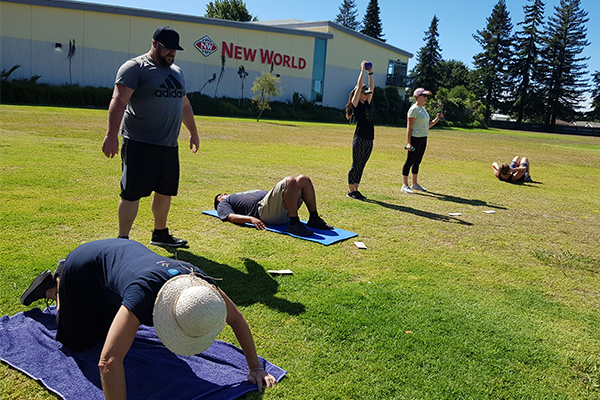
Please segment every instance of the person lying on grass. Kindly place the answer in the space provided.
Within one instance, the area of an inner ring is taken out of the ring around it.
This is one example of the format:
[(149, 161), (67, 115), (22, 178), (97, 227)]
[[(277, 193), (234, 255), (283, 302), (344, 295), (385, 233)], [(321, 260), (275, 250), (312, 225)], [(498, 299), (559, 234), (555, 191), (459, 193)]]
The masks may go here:
[(238, 224), (252, 223), (259, 230), (266, 228), (266, 224), (273, 225), (281, 225), (289, 222), (286, 232), (299, 236), (306, 237), (312, 236), (313, 232), (301, 223), (298, 216), (298, 211), (304, 201), (310, 214), (307, 226), (318, 229), (330, 230), (334, 227), (327, 223), (318, 215), (316, 203), (315, 189), (310, 178), (304, 175), (300, 175), (296, 177), (288, 176), (277, 183), (274, 188), (268, 191), (257, 189), (231, 194), (223, 193), (215, 195), (214, 206), (221, 221), (228, 221)]
[(115, 238), (89, 242), (78, 247), (59, 263), (54, 275), (48, 269), (39, 275), (21, 297), (22, 304), (26, 305), (43, 298), (55, 300), (57, 305), (57, 329), (56, 340), (74, 351), (82, 351), (92, 347), (96, 340), (104, 341), (98, 365), (104, 394), (107, 400), (126, 398), (126, 385), (123, 361), (131, 346), (140, 324), (154, 326), (157, 336), (168, 349), (179, 355), (196, 355), (208, 349), (226, 323), (230, 325), (244, 353), (249, 369), (247, 379), (262, 391), (263, 385), (271, 389), (277, 380), (261, 367), (249, 326), (238, 309), (213, 280), (194, 265), (160, 256), (136, 241)]
[(533, 181), (530, 175), (530, 164), (528, 158), (516, 156), (510, 164), (503, 163), (500, 167), (496, 161), (492, 165), (494, 174), (499, 180), (512, 183), (525, 182), (533, 182)]

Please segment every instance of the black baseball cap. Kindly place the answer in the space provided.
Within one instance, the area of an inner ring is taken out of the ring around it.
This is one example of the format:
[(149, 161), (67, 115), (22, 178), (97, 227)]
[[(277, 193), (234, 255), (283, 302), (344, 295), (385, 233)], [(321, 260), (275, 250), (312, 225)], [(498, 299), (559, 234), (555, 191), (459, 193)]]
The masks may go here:
[(178, 33), (173, 29), (168, 26), (163, 27), (159, 27), (155, 32), (153, 36), (153, 40), (157, 41), (166, 48), (176, 50), (185, 50), (179, 46), (179, 41), (180, 37)]

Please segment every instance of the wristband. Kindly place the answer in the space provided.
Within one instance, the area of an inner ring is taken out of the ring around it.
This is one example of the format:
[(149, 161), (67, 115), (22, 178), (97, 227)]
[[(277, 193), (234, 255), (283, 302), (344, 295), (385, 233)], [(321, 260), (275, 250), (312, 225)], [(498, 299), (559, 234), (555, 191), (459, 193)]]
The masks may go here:
[(373, 72), (369, 72), (368, 75), (373, 75)]
[(250, 369), (250, 372), (257, 371), (262, 371), (260, 370), (264, 371), (264, 368), (260, 367), (256, 368)]

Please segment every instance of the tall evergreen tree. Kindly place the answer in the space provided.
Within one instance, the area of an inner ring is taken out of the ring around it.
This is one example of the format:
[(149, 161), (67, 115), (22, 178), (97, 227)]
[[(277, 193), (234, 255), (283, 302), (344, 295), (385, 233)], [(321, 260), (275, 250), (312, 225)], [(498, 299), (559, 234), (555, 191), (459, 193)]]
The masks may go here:
[(592, 109), (589, 114), (589, 118), (594, 121), (600, 121), (600, 71), (596, 71), (593, 75), (592, 103)]
[(544, 108), (540, 84), (542, 77), (540, 61), (540, 55), (545, 37), (543, 30), (544, 3), (540, 0), (528, 0), (531, 4), (524, 6), (524, 21), (519, 23), (523, 28), (515, 34), (514, 45), (515, 58), (511, 68), (511, 76), (514, 90), (513, 99), (513, 110), (516, 114), (517, 123), (521, 123), (524, 118), (535, 120)]
[(589, 43), (586, 39), (587, 29), (584, 24), (589, 21), (588, 13), (580, 8), (580, 0), (561, 0), (560, 5), (556, 7), (554, 15), (550, 17), (548, 24), (547, 41), (547, 46), (542, 55), (543, 62), (548, 71), (545, 78), (546, 102), (546, 123), (550, 130), (554, 129), (557, 119), (572, 120), (576, 114), (575, 109), (583, 102), (582, 95), (588, 87), (585, 77), (587, 66), (584, 62), (589, 58), (580, 56), (584, 49)]
[(228, 20), (247, 22), (248, 21), (258, 21), (258, 16), (253, 16), (249, 13), (243, 0), (215, 0), (209, 2), (206, 6), (206, 10), (205, 17), (210, 18), (214, 18)]
[(386, 41), (383, 37), (382, 25), (380, 17), (380, 11), (377, 0), (370, 0), (363, 20), (363, 28), (361, 31), (361, 33), (379, 40), (384, 42)]
[(354, 0), (343, 0), (343, 1), (339, 8), (339, 12), (336, 17), (335, 22), (343, 26), (356, 31), (360, 28), (360, 22), (357, 21), (358, 12), (356, 9), (356, 4)]
[(471, 85), (470, 76), (470, 70), (462, 61), (450, 59), (452, 60), (441, 60), (438, 65), (438, 71), (440, 79), (440, 87), (451, 89), (458, 86), (462, 86), (468, 89)]
[(441, 50), (438, 39), (438, 25), (439, 19), (434, 15), (429, 28), (425, 33), (424, 39), (425, 45), (419, 51), (417, 57), (417, 63), (411, 72), (411, 76), (414, 80), (415, 87), (423, 87), (435, 93), (440, 85), (439, 65), (441, 61)]
[(507, 96), (510, 86), (508, 75), (509, 66), (512, 59), (512, 23), (504, 0), (499, 0), (492, 10), (492, 14), (487, 20), (487, 27), (473, 35), (474, 39), (482, 46), (483, 51), (474, 56), (474, 64), (479, 75), (479, 82), (484, 93), (481, 100), (486, 107), (485, 116), (485, 123), (489, 122), (492, 111), (498, 111), (507, 112)]

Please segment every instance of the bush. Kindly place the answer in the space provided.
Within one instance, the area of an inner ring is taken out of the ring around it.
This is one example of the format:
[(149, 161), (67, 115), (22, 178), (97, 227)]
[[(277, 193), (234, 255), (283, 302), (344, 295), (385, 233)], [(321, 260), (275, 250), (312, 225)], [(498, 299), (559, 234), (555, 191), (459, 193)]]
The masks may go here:
[[(310, 102), (305, 99), (300, 94), (295, 94), (291, 102), (275, 101), (270, 102), (270, 110), (264, 110), (262, 118), (337, 123), (346, 121), (343, 111), (339, 109), (318, 105), (314, 102)], [(256, 118), (259, 113), (258, 109), (254, 107), (250, 99), (243, 100), (225, 97), (217, 98), (213, 98), (198, 92), (192, 92), (187, 94), (195, 113), (200, 115), (245, 117)]]
[[(7, 84), (3, 82), (2, 87), (0, 91), (0, 103), (17, 103), (28, 104), (32, 103), (32, 99), (29, 92), (25, 86), (19, 83), (13, 84)], [(6, 98), (10, 99), (7, 101), (4, 99)]]
[(375, 121), (377, 125), (398, 126), (406, 126), (406, 115), (410, 106), (409, 102), (402, 99), (395, 87), (388, 87), (384, 88), (376, 87), (373, 94), (372, 106), (373, 106), (375, 113)]
[(220, 112), (222, 115), (237, 116), (240, 114), (240, 110), (238, 110), (238, 108), (232, 104), (226, 102), (222, 102), (220, 105)]
[(434, 98), (428, 101), (425, 106), (429, 114), (433, 117), (438, 111), (443, 110), (445, 121), (439, 122), (439, 126), (485, 128), (484, 110), (483, 105), (476, 99), (475, 95), (463, 86), (458, 86), (449, 90), (445, 88), (440, 88)]
[(65, 85), (61, 86), (35, 83), (38, 77), (34, 77), (30, 79), (9, 80), (2, 80), (0, 90), (0, 103), (5, 104), (26, 104), (49, 105), (56, 105), (80, 107), (100, 107), (107, 108), (110, 102), (112, 94), (112, 89), (87, 86), (82, 88), (78, 85)]

